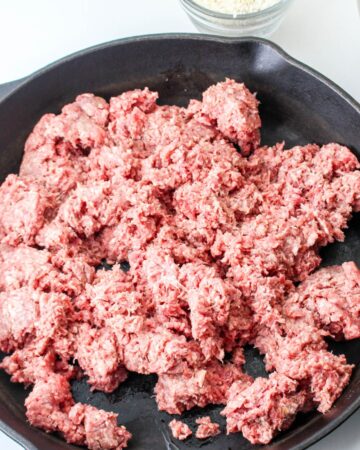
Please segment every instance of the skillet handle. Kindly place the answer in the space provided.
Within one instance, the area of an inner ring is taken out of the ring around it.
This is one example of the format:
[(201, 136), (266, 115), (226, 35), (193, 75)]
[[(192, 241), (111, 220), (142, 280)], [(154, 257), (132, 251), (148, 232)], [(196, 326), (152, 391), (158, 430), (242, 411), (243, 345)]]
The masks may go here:
[(9, 82), (2, 84), (0, 84), (0, 101), (4, 97), (10, 92), (17, 87), (17, 85), (21, 83), (24, 79), (21, 79), (17, 80)]

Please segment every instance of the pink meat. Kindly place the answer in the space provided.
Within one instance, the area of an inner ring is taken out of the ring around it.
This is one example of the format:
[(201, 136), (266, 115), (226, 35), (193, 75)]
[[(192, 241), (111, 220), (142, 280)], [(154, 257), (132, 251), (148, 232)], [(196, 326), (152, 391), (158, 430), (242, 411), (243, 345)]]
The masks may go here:
[(122, 215), (119, 223), (113, 227), (105, 230), (101, 238), (107, 257), (110, 261), (115, 261), (128, 260), (130, 251), (143, 250), (152, 242), (156, 236), (160, 226), (159, 225), (164, 215), (164, 211), (160, 204), (141, 204), (130, 208)]
[[(174, 196), (173, 205), (176, 211), (177, 219), (177, 226), (185, 232), (188, 242), (193, 246), (203, 251), (209, 251), (216, 238), (217, 231), (221, 230), (225, 232), (233, 229), (236, 223), (234, 211), (229, 208), (227, 203), (226, 198), (208, 189), (206, 182), (197, 182), (191, 183), (187, 183), (177, 189)], [(204, 197), (204, 192), (208, 193)]]
[(110, 182), (98, 182), (87, 185), (78, 185), (76, 189), (70, 194), (60, 208), (57, 219), (61, 222), (69, 226), (75, 231), (77, 235), (87, 238), (98, 232), (105, 226), (110, 226), (114, 224), (119, 220), (120, 214), (126, 203), (126, 198), (121, 198), (121, 192), (114, 192)]
[(51, 215), (52, 211), (55, 206), (55, 200), (53, 195), (46, 188), (43, 183), (29, 177), (19, 177), (16, 175), (9, 175), (0, 188), (0, 226), (1, 234), (5, 235), (2, 241), (13, 245), (17, 245), (22, 242), (28, 245), (34, 245), (36, 236), (47, 221), (47, 216)]
[[(43, 116), (27, 140), (19, 176), (10, 174), (0, 188), (0, 349), (9, 353), (0, 365), (17, 382), (35, 385), (26, 402), (29, 421), (44, 430), (61, 432), (68, 442), (94, 449), (124, 449), (131, 434), (116, 425), (116, 415), (73, 401), (68, 380), (86, 376), (92, 389), (111, 392), (126, 378), (127, 370), (143, 374), (157, 374), (156, 397), (160, 409), (177, 414), (196, 406), (225, 403), (229, 431), (240, 431), (253, 443), (267, 443), (280, 430), (287, 428), (298, 411), (315, 408), (325, 413), (348, 384), (352, 368), (343, 357), (329, 353), (324, 337), (352, 339), (360, 337), (359, 270), (353, 262), (313, 272), (320, 265), (319, 247), (344, 238), (344, 229), (352, 213), (360, 210), (360, 164), (348, 148), (337, 144), (297, 146), (285, 151), (283, 143), (261, 148), (258, 100), (244, 85), (229, 79), (207, 89), (201, 101), (192, 100), (187, 108), (157, 105), (158, 94), (147, 89), (128, 91), (107, 101), (91, 94), (80, 95), (59, 113)], [(240, 369), (245, 362), (243, 346), (250, 343), (264, 353), (267, 371), (277, 371), (268, 378), (253, 380)], [(205, 418), (199, 420), (198, 438), (205, 438), (218, 432), (218, 425)], [(125, 274), (116, 263), (110, 271), (96, 270), (105, 259), (109, 263), (130, 262), (130, 270)], [(180, 421), (173, 421), (173, 431), (180, 439), (189, 432)], [(224, 362), (226, 352), (232, 362)]]
[(244, 84), (237, 83), (233, 80), (227, 79), (227, 80), (210, 87), (203, 94), (203, 100), (201, 105), (200, 114), (207, 116), (213, 121), (223, 136), (239, 145), (243, 154), (247, 155), (259, 145), (260, 139), (260, 131), (261, 122), (258, 111), (258, 102), (253, 94), (248, 90)]
[[(347, 148), (338, 144), (332, 143), (320, 147), (314, 144), (302, 146), (296, 146), (291, 149), (284, 151), (284, 142), (271, 147), (262, 147), (257, 149), (250, 157), (246, 165), (249, 177), (259, 188), (261, 192), (268, 193), (271, 188), (274, 187), (281, 192), (291, 196), (291, 200), (296, 200), (295, 193), (299, 194), (301, 188), (305, 198), (312, 196), (316, 193), (320, 193), (319, 187), (330, 181), (336, 177), (340, 177), (346, 173), (350, 173), (359, 168), (359, 163), (355, 155)], [(275, 199), (282, 200), (279, 196)], [(272, 201), (271, 196), (268, 200)]]
[(197, 181), (201, 182), (205, 180), (208, 188), (220, 189), (228, 192), (238, 186), (241, 182), (242, 176), (237, 167), (241, 166), (243, 160), (234, 147), (223, 139), (215, 139), (215, 140), (195, 142), (186, 140), (186, 143), (179, 148), (175, 144), (170, 152), (167, 146), (145, 159), (142, 163), (142, 180), (149, 182), (163, 191), (171, 189), (175, 189), (188, 182)]
[(128, 440), (131, 438), (131, 433), (128, 432), (124, 426), (117, 426), (117, 414), (98, 409), (92, 406), (79, 403), (76, 403), (70, 410), (68, 414), (71, 421), (84, 436), (83, 443), (91, 450), (120, 450), (127, 447)]
[(228, 433), (237, 432), (241, 431), (244, 437), (249, 440), (252, 444), (268, 444), (277, 433), (288, 428), (293, 421), (297, 413), (302, 410), (306, 400), (306, 395), (299, 387), (297, 382), (290, 379), (286, 376), (274, 373), (268, 379), (262, 378), (258, 378), (249, 386), (245, 386), (241, 383), (235, 382), (230, 389), (228, 401), (227, 405), (222, 414), (226, 416)]
[(184, 411), (192, 408), (195, 406), (203, 407), (209, 404), (225, 404), (230, 386), (236, 381), (240, 384), (246, 385), (251, 381), (251, 377), (243, 373), (241, 369), (231, 364), (224, 364), (214, 361), (198, 369), (173, 375), (168, 374), (160, 375), (155, 390), (157, 403), (160, 410), (164, 410), (170, 414), (180, 414)]
[[(294, 288), (292, 283), (287, 280), (284, 275), (264, 277), (251, 267), (247, 266), (237, 266), (230, 269), (227, 273), (228, 280), (234, 284), (241, 292), (247, 305), (251, 308), (253, 315), (252, 319), (255, 329), (250, 329), (250, 337), (256, 332), (256, 328), (263, 326), (261, 325), (269, 326), (277, 321), (281, 321), (281, 305), (288, 293)], [(246, 317), (250, 317), (248, 313)]]
[(116, 422), (117, 414), (106, 412), (89, 405), (75, 404), (72, 398), (69, 383), (64, 377), (60, 375), (53, 374), (45, 379), (41, 379), (36, 382), (32, 391), (24, 402), (27, 410), (26, 414), (30, 423), (48, 432), (53, 431), (61, 432), (64, 436), (67, 442), (79, 445), (85, 445), (92, 450), (120, 450), (126, 447), (131, 435), (123, 426), (118, 427)]
[(292, 362), (284, 361), (284, 369), (278, 363), (279, 371), (289, 374), (293, 379), (304, 380), (309, 383), (309, 388), (313, 401), (318, 405), (317, 408), (321, 413), (327, 412), (332, 406), (349, 382), (352, 371), (354, 366), (347, 363), (344, 355), (336, 356), (329, 352), (323, 350), (318, 352), (314, 351), (299, 356), (299, 360)]
[(87, 168), (86, 156), (93, 148), (97, 148), (108, 142), (107, 133), (105, 129), (108, 119), (108, 105), (105, 100), (92, 94), (84, 94), (77, 97), (75, 102), (65, 106), (60, 115), (48, 114), (43, 116), (29, 137), (25, 145), (25, 153), (20, 171), (21, 175), (32, 175), (42, 180), (48, 186), (65, 194), (76, 185), (80, 178), (84, 181)]
[(100, 328), (104, 327), (110, 319), (115, 320), (117, 316), (125, 316), (132, 315), (139, 316), (148, 314), (151, 308), (151, 301), (146, 298), (136, 291), (130, 275), (123, 272), (117, 264), (110, 270), (106, 271), (102, 270), (97, 272), (93, 282), (88, 284), (83, 292), (75, 301), (78, 308), (89, 321)]
[[(176, 226), (173, 219), (170, 218), (160, 229), (154, 241), (154, 246), (164, 250), (164, 253), (171, 255), (175, 263), (180, 264), (191, 262), (202, 262), (209, 263), (210, 259), (209, 254), (201, 249), (193, 247), (187, 240), (187, 234), (180, 228)], [(138, 258), (139, 253), (134, 253), (129, 255), (129, 260)]]
[[(53, 265), (62, 275), (62, 283), (67, 287), (62, 289), (66, 294), (72, 296), (80, 294), (88, 283), (91, 283), (94, 277), (95, 271), (94, 267), (90, 266), (87, 261), (87, 258), (82, 255), (74, 255), (70, 253), (68, 254), (64, 252), (59, 252), (52, 255), (51, 260)], [(61, 291), (60, 288), (52, 289), (53, 290)]]
[(189, 115), (187, 110), (173, 105), (174, 106), (161, 106), (156, 108), (152, 114), (148, 115), (148, 120), (143, 135), (143, 141), (147, 150), (150, 155), (173, 156), (177, 153), (179, 148), (183, 147), (187, 148), (191, 148), (195, 143), (200, 142), (210, 141), (218, 135), (217, 131), (212, 127), (192, 119), (192, 114)]
[(156, 236), (160, 228), (161, 222), (166, 218), (167, 213), (163, 206), (157, 197), (157, 192), (153, 187), (141, 183), (137, 185), (133, 183), (130, 182), (120, 189), (121, 194), (128, 204), (123, 209), (121, 216), (115, 225), (106, 228), (101, 236), (101, 244), (105, 250), (107, 259), (111, 261), (119, 261), (128, 259), (129, 252), (139, 250), (144, 250), (153, 240)]
[(99, 232), (106, 226), (111, 226), (117, 224), (120, 219), (121, 214), (130, 207), (128, 197), (130, 192), (133, 191), (133, 185), (123, 185), (119, 188), (115, 187), (108, 181), (96, 181), (88, 184), (80, 184), (73, 190), (62, 204), (55, 218), (40, 234), (37, 240), (37, 243), (49, 249), (68, 248), (71, 246), (75, 246), (81, 247), (82, 242)]
[[(320, 261), (317, 251), (319, 247), (344, 238), (342, 230), (351, 216), (352, 210), (357, 210), (359, 201), (360, 171), (354, 171), (358, 166), (358, 162), (348, 149), (334, 143), (320, 148), (316, 145), (294, 148), (288, 151), (283, 151), (282, 147), (259, 149), (249, 160), (250, 178), (260, 189), (262, 197), (262, 211), (257, 216), (249, 216), (232, 231), (219, 234), (212, 248), (212, 254), (217, 257), (222, 256), (222, 261), (232, 266), (244, 265), (255, 266), (266, 276), (273, 273), (280, 272), (295, 280), (302, 280), (319, 265)], [(333, 171), (323, 169), (318, 171), (317, 167), (325, 160), (336, 157), (340, 161), (332, 160)], [(268, 165), (258, 167), (258, 159), (267, 161), (271, 157), (273, 161)], [(274, 166), (277, 160), (280, 167)]]
[(360, 272), (355, 263), (349, 262), (339, 266), (328, 267), (318, 271), (307, 278), (287, 300), (284, 306), (285, 314), (290, 317), (306, 320), (327, 331), (332, 336), (337, 338), (354, 339), (360, 337)]
[(119, 348), (121, 349), (123, 356), (122, 362), (128, 370), (144, 374), (154, 373), (163, 374), (181, 373), (188, 368), (193, 368), (202, 364), (203, 356), (198, 345), (193, 341), (188, 341), (184, 336), (172, 332), (159, 325), (153, 329), (153, 324), (147, 325), (142, 318), (138, 321), (136, 317), (128, 320), (128, 325), (123, 325), (125, 324), (116, 317), (111, 323), (115, 330), (118, 341)]
[[(46, 187), (52, 191), (58, 191), (60, 196), (64, 196), (74, 188), (78, 182), (86, 180), (87, 166), (87, 157), (80, 151), (72, 152), (70, 144), (61, 141), (57, 143), (45, 143), (35, 150), (25, 152), (23, 158), (20, 169), (20, 173), (21, 177), (26, 177), (33, 176), (46, 185)], [(41, 131), (35, 129), (33, 133), (37, 132), (38, 135)]]
[(149, 289), (149, 295), (153, 298), (156, 316), (157, 319), (164, 324), (164, 326), (174, 331), (178, 331), (191, 338), (191, 329), (187, 308), (187, 303), (184, 297), (184, 287), (179, 280), (180, 272), (180, 268), (174, 261), (171, 255), (160, 246), (152, 245), (147, 248), (141, 268), (138, 272), (141, 276), (141, 280)]
[(73, 342), (73, 335), (70, 330), (70, 326), (74, 318), (74, 311), (69, 298), (65, 294), (49, 293), (33, 290), (27, 287), (23, 287), (7, 292), (0, 293), (0, 308), (1, 312), (0, 317), (1, 322), (0, 333), (0, 341), (1, 349), (6, 352), (19, 348), (32, 338), (36, 339), (37, 344), (39, 351), (51, 344), (57, 353), (65, 358), (69, 358), (72, 354)]
[(190, 175), (181, 170), (184, 160), (179, 149), (189, 150), (198, 142), (210, 141), (217, 135), (217, 131), (212, 127), (193, 120), (184, 109), (174, 106), (157, 106), (155, 102), (158, 94), (145, 89), (127, 92), (110, 100), (110, 113), (109, 134), (116, 144), (127, 148), (131, 157), (126, 160), (136, 164), (144, 159), (142, 174), (143, 178), (160, 187), (173, 186), (186, 180)]
[(63, 253), (59, 253), (54, 255), (45, 250), (40, 250), (22, 245), (15, 247), (11, 247), (7, 245), (0, 245), (0, 290), (8, 291), (27, 286), (33, 289), (38, 289), (42, 291), (49, 292), (49, 291), (63, 293), (71, 296), (80, 294), (87, 283), (92, 281), (94, 274), (94, 268), (88, 265), (83, 257), (73, 257)]
[(100, 329), (91, 328), (84, 324), (79, 331), (77, 338), (77, 347), (75, 356), (80, 366), (89, 378), (88, 381), (92, 388), (106, 392), (111, 392), (115, 390), (121, 382), (125, 381), (127, 377), (127, 372), (123, 366), (119, 364), (119, 357), (116, 344), (116, 339), (113, 333), (106, 328)]
[(83, 439), (82, 433), (77, 433), (68, 416), (70, 410), (74, 403), (71, 393), (69, 383), (63, 375), (55, 374), (48, 374), (47, 378), (41, 378), (37, 380), (31, 392), (25, 401), (26, 413), (29, 422), (33, 425), (43, 429), (48, 432), (55, 431), (63, 432), (65, 436), (69, 433), (74, 438), (69, 442), (81, 443)]
[(232, 352), (232, 360), (231, 360), (234, 365), (238, 367), (242, 367), (245, 363), (245, 356), (243, 347), (238, 346), (234, 348)]
[(43, 116), (28, 139), (25, 145), (25, 152), (36, 152), (43, 144), (48, 143), (55, 144), (59, 142), (65, 142), (69, 144), (68, 152), (85, 151), (90, 148), (97, 147), (103, 143), (106, 137), (106, 133), (104, 128), (108, 119), (108, 105), (105, 100), (92, 94), (82, 94), (76, 98), (75, 102), (65, 105), (60, 115), (48, 114)]
[(148, 243), (154, 239), (160, 227), (160, 223), (166, 215), (165, 209), (157, 198), (155, 190), (150, 186), (136, 183), (132, 180), (122, 179), (113, 184), (107, 181), (97, 181), (93, 183), (79, 185), (67, 198), (61, 206), (55, 219), (42, 230), (37, 239), (38, 244), (52, 251), (69, 249), (76, 254), (85, 254), (88, 260), (97, 259), (97, 255), (115, 261), (126, 259), (129, 251), (145, 248)]
[(76, 316), (72, 303), (69, 297), (63, 294), (53, 293), (44, 293), (33, 296), (36, 303), (37, 312), (36, 323), (36, 337), (39, 346), (45, 347), (51, 345), (57, 354), (62, 356), (65, 360), (70, 358), (73, 354), (74, 350), (74, 331), (73, 326)]
[[(235, 341), (245, 343), (249, 340), (252, 322), (247, 309), (242, 300), (240, 291), (236, 290), (231, 284), (223, 280), (215, 267), (208, 266), (202, 263), (193, 263), (185, 264), (180, 268), (175, 262), (171, 255), (164, 251), (162, 247), (154, 245), (148, 247), (144, 259), (141, 263), (141, 277), (150, 288), (150, 294), (154, 298), (157, 321), (164, 322), (166, 327), (191, 337), (198, 341), (203, 353), (208, 360), (214, 357), (223, 358), (225, 349), (230, 351)], [(225, 342), (222, 335), (226, 336)]]
[(121, 142), (125, 142), (136, 151), (137, 156), (141, 156), (145, 150), (141, 142), (136, 142), (141, 135), (147, 120), (147, 113), (150, 113), (157, 109), (156, 102), (158, 95), (156, 92), (151, 92), (147, 87), (143, 90), (137, 89), (126, 92), (116, 97), (112, 97), (110, 101), (109, 118), (109, 123), (108, 128), (110, 136), (115, 143)]
[[(219, 276), (214, 268), (206, 266), (202, 264), (185, 264), (181, 269), (180, 279), (185, 287), (185, 298), (188, 304), (190, 311), (191, 330), (193, 338), (199, 341), (201, 347), (205, 357), (209, 359), (215, 357), (222, 360), (224, 356), (224, 344), (221, 334), (222, 328), (228, 324), (232, 303), (237, 304), (241, 304), (241, 294)], [(243, 333), (246, 334), (248, 330), (246, 328)]]
[(0, 367), (8, 373), (11, 377), (12, 382), (22, 383), (26, 385), (34, 384), (38, 379), (46, 379), (55, 372), (62, 375), (67, 379), (74, 378), (80, 375), (79, 371), (65, 360), (59, 358), (53, 349), (46, 350), (45, 354), (40, 354), (37, 345), (33, 343), (30, 343), (23, 348), (15, 350), (11, 355), (5, 357), (0, 364)]
[(153, 319), (146, 318), (152, 309), (151, 298), (148, 299), (135, 290), (136, 286), (132, 284), (130, 275), (125, 275), (116, 266), (112, 271), (104, 272), (98, 272), (94, 284), (88, 286), (85, 293), (75, 302), (89, 320), (100, 326), (105, 326), (114, 332), (116, 339), (117, 357), (114, 346), (112, 353), (114, 359), (123, 364), (128, 370), (146, 374), (151, 373), (177, 373), (187, 367), (194, 367), (202, 361), (202, 355), (197, 344), (192, 341), (187, 342), (185, 336), (177, 334), (161, 326)]
[(53, 254), (67, 255), (83, 262), (93, 267), (98, 266), (107, 256), (107, 252), (97, 234), (92, 235), (88, 239), (84, 239), (84, 236), (80, 236), (67, 224), (55, 219), (41, 230), (37, 238), (37, 246), (46, 249)]
[(20, 288), (25, 286), (29, 286), (33, 288), (39, 287), (43, 285), (43, 280), (45, 279), (45, 285), (48, 285), (48, 274), (52, 272), (51, 255), (46, 251), (41, 251), (34, 248), (23, 245), (12, 247), (5, 244), (0, 244), (0, 289), (6, 291)]
[(124, 144), (119, 143), (116, 145), (106, 146), (106, 145), (92, 150), (87, 160), (87, 166), (88, 172), (87, 176), (89, 180), (103, 181), (127, 179), (134, 179), (136, 180), (140, 178), (140, 173), (139, 175), (141, 165), (139, 159), (135, 158), (131, 150)]
[[(96, 124), (103, 127), (107, 124), (108, 120), (108, 104), (103, 98), (92, 95), (88, 93), (77, 96), (76, 101), (76, 105)], [(66, 112), (70, 111), (67, 107)]]
[(184, 440), (191, 436), (192, 432), (188, 425), (183, 422), (179, 420), (174, 419), (170, 422), (169, 423), (169, 427), (171, 431), (174, 438), (180, 440)]
[(33, 298), (34, 292), (25, 287), (9, 292), (4, 292), (0, 293), (0, 347), (1, 351), (8, 352), (13, 350), (23, 345), (33, 334), (35, 330), (36, 310), (35, 303)]
[(266, 370), (275, 370), (279, 373), (283, 374), (305, 386), (308, 396), (314, 403), (319, 411), (323, 413), (329, 410), (335, 401), (349, 382), (353, 366), (348, 364), (344, 355), (337, 356), (327, 351), (325, 342), (316, 333), (311, 326), (308, 330), (305, 323), (300, 327), (300, 333), (290, 337), (284, 337), (273, 330), (262, 331), (255, 340), (255, 344), (263, 354), (265, 352)]
[(220, 428), (219, 424), (211, 422), (210, 416), (206, 416), (198, 419), (196, 419), (196, 423), (199, 425), (196, 432), (196, 438), (201, 439), (206, 439), (217, 435), (220, 434)]

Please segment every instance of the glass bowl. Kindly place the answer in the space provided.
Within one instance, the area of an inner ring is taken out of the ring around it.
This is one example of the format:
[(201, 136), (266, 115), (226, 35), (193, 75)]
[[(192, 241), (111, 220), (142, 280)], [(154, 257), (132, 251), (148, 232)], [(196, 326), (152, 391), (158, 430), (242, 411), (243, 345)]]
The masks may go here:
[(192, 0), (180, 0), (181, 4), (193, 23), (200, 32), (211, 34), (234, 37), (241, 36), (255, 36), (266, 37), (271, 35), (279, 26), (288, 8), (293, 0), (280, 0), (274, 5), (263, 10), (252, 13), (236, 15), (226, 14), (204, 8), (196, 3)]

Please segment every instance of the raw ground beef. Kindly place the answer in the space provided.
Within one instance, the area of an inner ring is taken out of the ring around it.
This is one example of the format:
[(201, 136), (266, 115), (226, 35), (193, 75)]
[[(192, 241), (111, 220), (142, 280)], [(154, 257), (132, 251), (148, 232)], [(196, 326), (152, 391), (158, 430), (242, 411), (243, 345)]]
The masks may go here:
[(265, 444), (269, 443), (275, 434), (289, 427), (295, 418), (297, 412), (303, 409), (306, 399), (306, 395), (299, 387), (297, 382), (283, 375), (273, 373), (268, 379), (262, 378), (257, 378), (251, 385), (247, 387), (242, 384), (234, 383), (230, 389), (229, 394), (229, 400), (226, 407), (223, 412), (227, 419), (227, 428), (228, 432), (232, 432), (241, 431), (246, 439), (255, 444)]
[(69, 443), (80, 445), (85, 445), (94, 450), (115, 449), (121, 449), (127, 446), (127, 441), (131, 438), (131, 434), (123, 426), (117, 427), (116, 414), (104, 411), (91, 406), (78, 403), (75, 405), (71, 394), (69, 382), (62, 376), (57, 374), (53, 374), (44, 379), (38, 379), (35, 383), (34, 387), (25, 402), (27, 410), (27, 417), (30, 423), (47, 431), (57, 431), (61, 432)]
[(112, 449), (122, 450), (120, 449), (127, 447), (127, 443), (131, 436), (124, 426), (117, 426), (117, 414), (98, 409), (92, 406), (79, 403), (76, 403), (70, 410), (68, 414), (70, 421), (76, 425), (76, 433), (82, 433), (82, 440), (81, 444), (84, 444), (90, 448), (95, 450)]
[(260, 129), (261, 123), (258, 111), (258, 101), (243, 84), (236, 83), (234, 80), (227, 79), (224, 83), (212, 86), (203, 94), (203, 101), (199, 108), (201, 114), (210, 119), (224, 136), (233, 142), (237, 143), (245, 156), (260, 144)]
[[(119, 357), (117, 347), (116, 338), (113, 332), (107, 328), (99, 328), (101, 329), (91, 328), (88, 324), (84, 324), (79, 327), (77, 338), (77, 347), (75, 356), (80, 366), (88, 377), (88, 381), (92, 388), (106, 392), (111, 392), (115, 390), (121, 382), (127, 378), (127, 372), (123, 365), (119, 364)], [(96, 360), (94, 363), (94, 355), (96, 355)]]
[(206, 416), (198, 419), (196, 419), (196, 423), (199, 425), (196, 432), (196, 438), (201, 439), (206, 439), (217, 435), (220, 434), (220, 428), (219, 424), (211, 422), (211, 421), (210, 417)]
[(314, 334), (314, 329), (308, 329), (304, 326), (305, 331), (301, 331), (298, 326), (293, 328), (301, 333), (297, 335), (291, 335), (291, 324), (288, 336), (283, 337), (284, 329), (279, 330), (265, 328), (261, 330), (255, 340), (255, 344), (261, 352), (265, 354), (266, 370), (273, 370), (301, 383), (306, 391), (309, 399), (318, 410), (323, 413), (329, 410), (349, 381), (353, 366), (346, 363), (344, 355), (337, 356), (326, 350), (326, 344), (318, 335)]
[(308, 277), (286, 301), (283, 307), (286, 316), (298, 319), (301, 318), (328, 332), (330, 336), (339, 339), (343, 338), (348, 339), (356, 338), (360, 336), (360, 271), (353, 262), (348, 262), (339, 266), (323, 268)]
[(226, 404), (228, 391), (231, 385), (236, 381), (239, 383), (248, 384), (252, 381), (251, 377), (243, 373), (241, 369), (229, 363), (223, 364), (217, 361), (213, 362), (195, 370), (173, 375), (169, 374), (160, 375), (155, 390), (157, 403), (160, 410), (164, 410), (170, 414), (180, 414), (184, 411), (192, 408), (195, 406), (204, 407), (208, 404)]
[(184, 440), (191, 436), (192, 432), (188, 425), (183, 422), (179, 420), (173, 419), (169, 424), (170, 429), (174, 438), (180, 440)]
[[(57, 115), (49, 113), (42, 117), (27, 140), (19, 175), (9, 175), (0, 188), (0, 349), (7, 353), (0, 365), (14, 380), (34, 387), (25, 402), (29, 423), (48, 431), (61, 432), (67, 441), (96, 450), (121, 450), (132, 435), (122, 426), (117, 426), (117, 415), (72, 400), (70, 381), (86, 376), (92, 390), (112, 392), (128, 377), (128, 371), (159, 376), (155, 391), (159, 409), (178, 415), (191, 408), (215, 404), (224, 404), (228, 432), (241, 432), (253, 443), (269, 443), (274, 435), (290, 426), (298, 411), (316, 408), (321, 412), (329, 410), (350, 379), (352, 368), (343, 356), (330, 353), (324, 338), (349, 339), (360, 338), (360, 272), (353, 261), (315, 271), (320, 263), (319, 248), (344, 237), (343, 231), (353, 212), (360, 211), (360, 164), (348, 148), (337, 144), (297, 146), (286, 150), (284, 143), (261, 147), (258, 100), (244, 85), (228, 79), (206, 89), (201, 101), (191, 100), (187, 108), (157, 105), (158, 94), (147, 89), (128, 91), (107, 101), (91, 94), (80, 95)], [(270, 377), (253, 379), (241, 370), (245, 360), (243, 346), (254, 345), (263, 354)], [(219, 425), (204, 417), (197, 420), (196, 438), (202, 439), (219, 434)], [(192, 432), (186, 424), (174, 419), (169, 425), (176, 439), (186, 439)], [(105, 261), (112, 266), (111, 270), (99, 270), (99, 264)], [(131, 268), (125, 273), (121, 268), (125, 260)]]
[(73, 297), (81, 294), (87, 284), (92, 282), (94, 277), (95, 271), (94, 267), (91, 267), (82, 256), (76, 256), (60, 252), (53, 254), (45, 250), (38, 250), (37, 248), (20, 245), (16, 247), (12, 247), (4, 244), (0, 244), (0, 262), (1, 266), (0, 279), (0, 290), (9, 292), (14, 289), (26, 287), (45, 292), (52, 292), (63, 293)]
[(54, 195), (48, 191), (46, 187), (42, 181), (29, 177), (21, 177), (10, 174), (0, 188), (0, 229), (4, 237), (1, 242), (13, 245), (17, 245), (22, 242), (28, 245), (34, 245), (36, 236), (46, 223), (48, 213), (50, 216), (52, 211), (56, 206), (56, 200)]

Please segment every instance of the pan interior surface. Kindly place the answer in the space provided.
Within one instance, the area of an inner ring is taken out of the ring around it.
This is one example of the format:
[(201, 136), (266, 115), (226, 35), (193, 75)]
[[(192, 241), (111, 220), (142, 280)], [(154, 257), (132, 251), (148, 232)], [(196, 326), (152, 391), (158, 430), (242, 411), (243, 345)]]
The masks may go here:
[[(75, 55), (40, 72), (21, 84), (0, 102), (0, 177), (2, 182), (7, 174), (18, 171), (25, 139), (40, 117), (47, 112), (59, 112), (62, 106), (82, 92), (93, 92), (106, 98), (130, 89), (148, 87), (159, 92), (160, 103), (186, 106), (191, 98), (201, 98), (201, 93), (209, 86), (228, 77), (243, 82), (259, 97), (262, 122), (262, 144), (272, 144), (284, 140), (287, 148), (312, 142), (322, 144), (334, 141), (349, 146), (360, 159), (360, 145), (359, 138), (360, 114), (357, 106), (331, 85), (289, 58), (268, 42), (255, 39), (230, 40), (188, 35), (169, 35), (118, 41)], [(75, 400), (119, 413), (119, 422), (124, 425), (134, 434), (128, 449), (147, 450), (180, 450), (201, 448), (208, 450), (236, 450), (257, 448), (244, 439), (241, 434), (222, 435), (202, 441), (192, 438), (184, 442), (172, 440), (168, 426), (172, 416), (158, 411), (153, 394), (156, 377), (133, 374), (113, 393), (91, 392), (85, 380), (74, 382), (72, 386)], [(329, 432), (360, 405), (360, 341), (330, 343), (330, 348), (336, 353), (345, 353), (349, 362), (357, 365), (349, 385), (330, 412), (324, 416), (317, 413), (300, 415), (289, 430), (279, 435), (270, 445), (257, 447), (270, 450), (300, 450)], [(76, 448), (55, 435), (48, 435), (26, 424), (23, 404), (27, 394), (22, 385), (11, 384), (7, 375), (0, 372), (0, 418), (6, 431), (24, 444), (28, 449), (45, 448), (49, 450)], [(333, 244), (322, 250), (323, 265), (339, 264), (352, 259), (360, 266), (360, 215), (356, 214), (347, 228), (345, 242)], [(210, 406), (202, 409), (194, 409), (183, 414), (182, 419), (192, 427), (199, 416), (208, 415), (220, 424), (225, 432), (225, 421), (219, 414), (221, 407)], [(265, 375), (261, 357), (254, 349), (248, 348), (246, 370), (254, 376)]]

